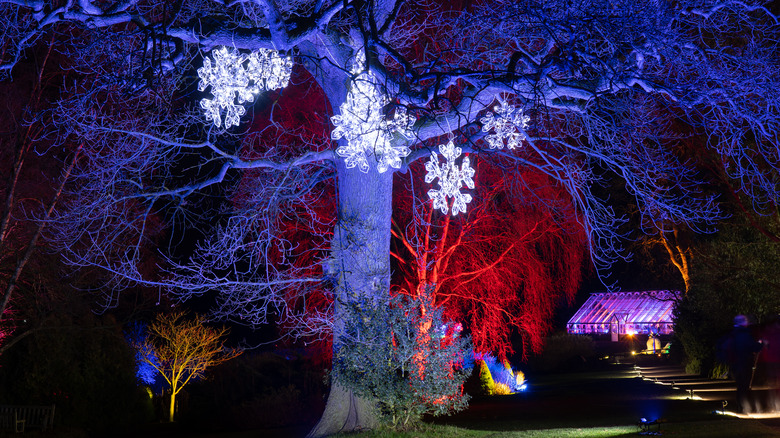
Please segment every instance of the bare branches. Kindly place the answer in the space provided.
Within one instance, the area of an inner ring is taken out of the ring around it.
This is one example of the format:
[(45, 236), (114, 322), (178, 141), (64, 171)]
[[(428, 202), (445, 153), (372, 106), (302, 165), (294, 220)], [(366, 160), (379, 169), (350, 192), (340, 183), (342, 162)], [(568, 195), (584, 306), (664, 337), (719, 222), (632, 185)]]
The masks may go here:
[(132, 340), (133, 346), (140, 354), (141, 359), (152, 367), (163, 377), (170, 387), (169, 421), (174, 421), (175, 407), (175, 399), (179, 392), (194, 378), (201, 378), (208, 369), (232, 359), (241, 354), (240, 350), (224, 348), (224, 338), (229, 331), (225, 328), (212, 328), (204, 325), (204, 319), (197, 315), (192, 319), (188, 319), (182, 312), (169, 315), (160, 315), (149, 327), (149, 333), (137, 334), (137, 339)]
[[(544, 335), (549, 327), (547, 322), (556, 300), (573, 296), (581, 273), (566, 266), (579, 266), (586, 253), (584, 234), (577, 222), (578, 211), (566, 197), (564, 187), (542, 172), (525, 166), (514, 166), (495, 156), (492, 165), (481, 159), (475, 190), (479, 203), (462, 218), (443, 217), (416, 196), (424, 195), (426, 189), (415, 186), (413, 174), (405, 188), (412, 197), (400, 196), (395, 220), (406, 225), (402, 228), (396, 226), (394, 250), (397, 261), (397, 289), (412, 296), (429, 287), (435, 303), (445, 306), (447, 316), (467, 327), (477, 350), (497, 352), (503, 356), (513, 350), (508, 336), (511, 330), (517, 330), (526, 344), (523, 354), (541, 347)], [(414, 166), (409, 173), (419, 171), (419, 166)]]
[[(285, 315), (307, 330), (329, 324), (327, 314), (313, 308), (311, 298), (328, 310), (334, 294), (367, 293), (389, 283), (389, 263), (381, 249), (389, 242), (392, 176), (354, 176), (334, 156), (330, 117), (338, 114), (349, 90), (351, 59), (363, 50), (380, 89), (389, 96), (388, 116), (401, 106), (419, 119), (404, 170), (450, 134), (465, 151), (511, 166), (534, 169), (565, 191), (586, 234), (593, 264), (604, 269), (621, 254), (624, 218), (617, 217), (602, 185), (619, 178), (643, 216), (642, 224), (683, 224), (692, 229), (705, 229), (720, 216), (714, 198), (701, 193), (694, 162), (680, 158), (686, 132), (704, 133), (760, 210), (778, 198), (780, 110), (777, 18), (759, 3), (733, 1), (672, 3), (586, 0), (541, 2), (502, 0), (479, 2), (464, 9), (422, 1), (271, 1), (95, 2), (83, 0), (48, 6), (41, 2), (0, 2), (12, 23), (5, 27), (0, 66), (9, 73), (42, 33), (51, 34), (69, 76), (52, 111), (61, 140), (84, 142), (83, 160), (73, 173), (81, 181), (68, 209), (60, 211), (60, 238), (75, 249), (69, 256), (74, 263), (101, 266), (113, 273), (118, 284), (178, 285), (182, 298), (221, 290), (217, 314), (255, 324), (265, 322), (269, 315)], [(201, 53), (222, 45), (239, 49), (272, 48), (288, 53), (297, 61), (290, 88), (261, 96), (239, 130), (219, 131), (204, 127), (193, 77)], [(523, 147), (511, 152), (487, 151), (479, 120), (498, 98), (509, 100), (531, 117)], [(407, 248), (424, 248), (422, 235)], [(399, 222), (396, 235), (408, 231)], [(147, 249), (160, 245), (160, 255)]]

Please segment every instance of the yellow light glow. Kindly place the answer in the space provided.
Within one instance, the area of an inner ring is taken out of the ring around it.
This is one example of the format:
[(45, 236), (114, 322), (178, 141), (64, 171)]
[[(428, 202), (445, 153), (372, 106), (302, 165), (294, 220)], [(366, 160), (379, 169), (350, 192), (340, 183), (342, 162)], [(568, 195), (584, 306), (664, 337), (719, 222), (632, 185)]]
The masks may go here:
[(614, 426), (610, 427), (576, 428), (547, 429), (538, 431), (543, 435), (539, 436), (574, 436), (586, 438), (594, 437), (603, 438), (611, 437), (632, 436), (636, 434), (636, 426)]
[(731, 411), (721, 410), (716, 410), (715, 413), (717, 414), (735, 417), (743, 419), (775, 419), (780, 418), (780, 412), (775, 411), (771, 412), (757, 413), (739, 413)]
[(688, 394), (677, 394), (675, 395), (671, 395), (658, 397), (659, 399), (670, 400), (704, 400), (704, 399), (695, 394), (692, 396)]
[(493, 394), (496, 395), (508, 395), (513, 393), (509, 386), (503, 383), (495, 383), (494, 389), (493, 390)]

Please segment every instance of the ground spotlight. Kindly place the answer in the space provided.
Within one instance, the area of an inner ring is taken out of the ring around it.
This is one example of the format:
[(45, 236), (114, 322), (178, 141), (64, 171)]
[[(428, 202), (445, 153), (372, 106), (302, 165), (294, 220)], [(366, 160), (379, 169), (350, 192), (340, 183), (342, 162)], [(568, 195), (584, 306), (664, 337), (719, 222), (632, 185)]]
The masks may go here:
[(659, 419), (649, 419), (644, 417), (639, 419), (638, 426), (640, 431), (638, 435), (661, 435), (661, 424), (663, 420)]

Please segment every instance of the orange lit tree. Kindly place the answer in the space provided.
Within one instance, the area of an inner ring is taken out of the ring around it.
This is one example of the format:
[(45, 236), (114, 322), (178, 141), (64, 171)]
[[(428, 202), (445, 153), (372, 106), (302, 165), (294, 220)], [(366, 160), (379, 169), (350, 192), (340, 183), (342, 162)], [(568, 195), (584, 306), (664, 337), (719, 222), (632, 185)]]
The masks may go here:
[(140, 351), (142, 360), (154, 367), (170, 386), (169, 422), (174, 420), (176, 395), (193, 379), (202, 377), (207, 369), (231, 359), (241, 354), (241, 350), (225, 348), (223, 338), (230, 331), (226, 328), (215, 328), (206, 326), (202, 317), (198, 315), (189, 320), (182, 311), (166, 315), (159, 315), (148, 329), (148, 337), (133, 342), (135, 348)]
[(685, 238), (682, 234), (678, 226), (673, 224), (670, 226), (657, 226), (657, 234), (650, 236), (646, 239), (646, 244), (650, 247), (657, 245), (661, 245), (665, 250), (670, 262), (680, 274), (684, 284), (684, 290), (687, 295), (691, 287), (690, 263), (693, 253), (692, 248), (684, 243)]

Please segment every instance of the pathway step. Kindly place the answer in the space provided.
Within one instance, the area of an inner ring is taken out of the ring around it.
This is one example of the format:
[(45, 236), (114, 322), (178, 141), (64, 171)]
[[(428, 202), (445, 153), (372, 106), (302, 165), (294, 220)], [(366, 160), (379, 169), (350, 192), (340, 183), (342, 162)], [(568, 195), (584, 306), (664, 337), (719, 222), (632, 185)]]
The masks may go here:
[[(721, 402), (726, 410), (732, 410), (731, 406), (735, 406), (736, 400), (736, 385), (733, 380), (709, 379), (700, 376), (685, 373), (684, 368), (677, 366), (638, 366), (634, 368), (641, 377), (660, 384), (669, 385), (692, 394), (695, 398), (707, 401)], [(753, 402), (758, 409), (767, 409), (774, 411), (775, 394), (779, 389), (760, 383), (751, 388)]]

